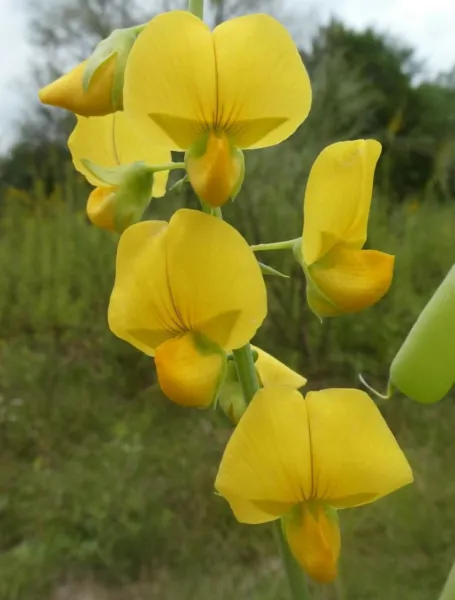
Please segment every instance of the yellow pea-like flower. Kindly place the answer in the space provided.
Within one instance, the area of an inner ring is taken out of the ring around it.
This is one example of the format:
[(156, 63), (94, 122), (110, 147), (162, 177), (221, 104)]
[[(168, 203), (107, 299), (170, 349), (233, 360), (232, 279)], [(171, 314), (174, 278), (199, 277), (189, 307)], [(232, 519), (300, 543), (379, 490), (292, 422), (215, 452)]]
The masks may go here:
[[(110, 185), (88, 168), (86, 160), (104, 168), (115, 168), (139, 162), (149, 166), (171, 162), (171, 155), (168, 150), (155, 146), (135, 132), (123, 111), (100, 117), (78, 117), (77, 124), (69, 138), (68, 145), (76, 169), (85, 176), (88, 182), (97, 187), (88, 198), (87, 211), (89, 219), (97, 226), (112, 230), (116, 230), (115, 213), (127, 211), (128, 207), (118, 207), (118, 186)], [(126, 203), (134, 208), (135, 194), (141, 196), (138, 202), (148, 204), (149, 196), (162, 197), (166, 192), (168, 171), (154, 173), (151, 190), (146, 183), (145, 190), (135, 189), (128, 190)]]
[(70, 71), (46, 86), (39, 91), (39, 98), (42, 103), (71, 111), (80, 116), (103, 116), (118, 110), (113, 106), (112, 91), (116, 69), (117, 56), (113, 55), (95, 72), (87, 90), (84, 89), (83, 80), (84, 72), (87, 66), (87, 61), (82, 62)]
[(108, 319), (111, 330), (118, 336), (155, 359), (158, 378), (164, 392), (176, 403), (189, 406), (206, 406), (213, 401), (222, 382), (226, 364), (226, 353), (248, 343), (264, 320), (267, 310), (266, 289), (258, 263), (244, 238), (230, 224), (198, 211), (181, 209), (174, 214), (169, 223), (157, 221), (145, 221), (131, 226), (123, 234), (118, 245), (115, 283), (109, 304)]
[(363, 391), (351, 389), (330, 389), (308, 393), (305, 398), (296, 390), (280, 386), (271, 386), (258, 391), (231, 437), (222, 459), (215, 484), (216, 489), (229, 503), (239, 522), (254, 524), (269, 522), (282, 517), (283, 529), (294, 556), (311, 577), (323, 583), (335, 579), (340, 549), (340, 537), (335, 510), (370, 503), (412, 482), (412, 471), (404, 455), (373, 401)]
[(376, 140), (357, 140), (332, 144), (322, 151), (312, 167), (306, 189), (304, 205), (304, 224), (301, 250), (301, 258), (307, 279), (307, 292), (308, 302), (313, 311), (322, 318), (359, 311), (376, 303), (388, 292), (393, 276), (394, 256), (373, 250), (361, 250), (367, 238), (367, 227), (371, 202), (375, 167), (381, 152), (381, 145)]
[[(266, 387), (272, 385), (288, 386), (292, 389), (298, 389), (306, 385), (307, 379), (268, 353), (258, 347), (251, 345), (253, 352), (257, 353), (257, 358), (255, 362), (255, 368), (261, 386)], [(247, 407), (235, 364), (231, 361), (228, 365), (225, 379), (220, 389), (218, 398), (221, 408), (232, 422), (236, 424), (244, 413)]]
[(219, 206), (235, 195), (241, 184), (244, 171), (242, 149), (262, 148), (280, 143), (291, 135), (307, 116), (311, 105), (311, 89), (308, 76), (297, 49), (286, 29), (272, 17), (262, 14), (245, 16), (227, 21), (211, 31), (205, 23), (188, 12), (172, 11), (156, 16), (143, 30), (130, 53), (125, 73), (124, 101), (126, 110), (136, 122), (137, 126), (155, 142), (175, 151), (185, 151), (189, 178), (200, 198), (210, 206)]

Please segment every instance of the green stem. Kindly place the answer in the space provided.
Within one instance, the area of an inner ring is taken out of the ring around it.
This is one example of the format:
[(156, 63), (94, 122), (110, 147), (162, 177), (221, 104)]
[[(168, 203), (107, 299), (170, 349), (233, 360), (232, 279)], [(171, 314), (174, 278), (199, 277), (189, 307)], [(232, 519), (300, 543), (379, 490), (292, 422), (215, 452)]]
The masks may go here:
[(283, 563), (285, 565), (288, 581), (292, 594), (293, 600), (309, 600), (309, 592), (305, 576), (302, 570), (295, 560), (290, 550), (282, 530), (281, 521), (275, 521), (275, 537), (276, 537)]
[[(281, 527), (281, 521), (276, 521), (276, 535), (280, 551), (292, 594), (293, 600), (309, 600), (308, 590), (304, 573), (296, 562), (291, 553), (288, 544), (284, 537)], [(238, 349), (233, 351), (234, 359), (245, 399), (248, 405), (256, 393), (260, 388), (259, 382), (254, 362), (251, 346), (252, 345), (248, 344)]]
[(452, 567), (441, 594), (438, 600), (455, 600), (455, 562)]
[(196, 16), (200, 18), (201, 20), (203, 19), (204, 1), (205, 0), (189, 0), (188, 5), (188, 11), (192, 13)]
[(245, 400), (249, 404), (260, 387), (250, 343), (245, 345), (245, 346), (233, 351), (234, 358), (241, 385)]
[(180, 169), (186, 170), (186, 164), (183, 162), (170, 162), (172, 163), (167, 163), (159, 165), (152, 165), (151, 168), (154, 172), (169, 171)]
[(250, 246), (254, 252), (261, 251), (284, 250), (294, 249), (293, 248), (296, 243), (301, 241), (301, 238), (296, 238), (294, 239), (280, 242), (259, 244)]

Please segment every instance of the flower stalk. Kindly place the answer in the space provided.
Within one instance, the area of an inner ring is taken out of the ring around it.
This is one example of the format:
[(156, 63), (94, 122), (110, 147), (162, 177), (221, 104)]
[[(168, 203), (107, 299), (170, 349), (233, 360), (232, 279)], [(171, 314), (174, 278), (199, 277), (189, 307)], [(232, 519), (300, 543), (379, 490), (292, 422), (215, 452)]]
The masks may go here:
[(441, 594), (438, 600), (454, 600), (455, 596), (455, 562), (452, 567)]
[(295, 238), (295, 239), (279, 242), (270, 243), (266, 243), (255, 245), (250, 246), (254, 252), (264, 251), (283, 250), (293, 250), (295, 244), (300, 242), (302, 238)]
[(189, 0), (188, 7), (189, 12), (190, 12), (201, 19), (202, 20), (203, 18), (204, 0)]
[[(293, 557), (290, 550), (281, 528), (281, 521), (275, 522), (275, 533), (292, 595), (293, 600), (309, 600), (309, 594), (305, 576), (302, 570)], [(248, 405), (260, 387), (252, 352), (251, 345), (248, 344), (238, 349), (233, 351), (234, 359), (245, 399)]]

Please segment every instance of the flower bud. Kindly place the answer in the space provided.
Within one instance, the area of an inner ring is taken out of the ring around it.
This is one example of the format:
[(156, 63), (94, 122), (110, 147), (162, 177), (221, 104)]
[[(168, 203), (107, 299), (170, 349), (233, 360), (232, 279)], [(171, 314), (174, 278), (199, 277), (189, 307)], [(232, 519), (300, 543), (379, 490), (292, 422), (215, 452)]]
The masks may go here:
[(220, 207), (230, 199), (235, 199), (242, 185), (245, 171), (244, 156), (242, 150), (232, 145), (225, 133), (210, 131), (187, 151), (185, 156), (188, 178), (201, 201), (212, 207)]
[(87, 204), (87, 214), (91, 222), (99, 227), (120, 233), (133, 224), (140, 221), (150, 201), (152, 194), (154, 175), (153, 170), (143, 163), (134, 163), (125, 167), (119, 167), (118, 172), (118, 185), (113, 184), (117, 177), (112, 173), (112, 169), (104, 169), (98, 166), (92, 165), (99, 176), (104, 171), (111, 176), (106, 177), (105, 186), (98, 187), (90, 194)]
[(89, 59), (81, 63), (70, 71), (40, 90), (39, 97), (42, 103), (63, 108), (81, 116), (100, 116), (115, 112), (123, 109), (123, 95), (124, 73), (128, 56), (140, 30), (136, 27), (127, 29), (116, 30), (107, 38), (100, 42)]

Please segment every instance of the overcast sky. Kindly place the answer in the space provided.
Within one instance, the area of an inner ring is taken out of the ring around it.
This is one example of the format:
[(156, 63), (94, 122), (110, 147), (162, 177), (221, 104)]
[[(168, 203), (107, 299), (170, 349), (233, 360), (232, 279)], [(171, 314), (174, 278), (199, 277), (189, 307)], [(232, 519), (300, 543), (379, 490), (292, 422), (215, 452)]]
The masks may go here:
[[(425, 60), (429, 72), (449, 70), (455, 63), (455, 0), (382, 0), (378, 2), (370, 0), (287, 0), (288, 4), (292, 4), (306, 11), (315, 6), (319, 20), (323, 22), (331, 15), (335, 15), (351, 26), (359, 28), (371, 25), (382, 31), (386, 31), (405, 43), (409, 43), (416, 48), (419, 58)], [(21, 4), (22, 0), (0, 0), (0, 149), (5, 148), (12, 140), (15, 120), (22, 110), (26, 110), (27, 100), (18, 82), (26, 80), (27, 67), (31, 53), (27, 43), (26, 19)]]

